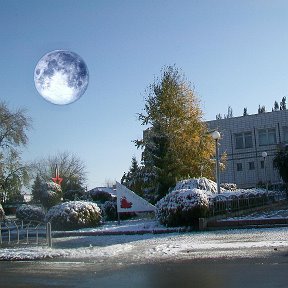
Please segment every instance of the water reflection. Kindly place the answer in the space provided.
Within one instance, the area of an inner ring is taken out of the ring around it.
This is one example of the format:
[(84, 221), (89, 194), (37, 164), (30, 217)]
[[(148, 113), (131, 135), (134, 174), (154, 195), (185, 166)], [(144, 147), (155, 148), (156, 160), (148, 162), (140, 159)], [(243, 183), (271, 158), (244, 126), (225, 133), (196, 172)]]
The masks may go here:
[(248, 259), (242, 259), (238, 261), (224, 260), (197, 260), (174, 263), (163, 263), (125, 266), (121, 262), (115, 263), (91, 261), (84, 262), (78, 261), (65, 261), (57, 262), (53, 261), (19, 262), (0, 262), (1, 287), (99, 287), (103, 288), (108, 287), (115, 287), (160, 288), (179, 287), (184, 288), (188, 287), (215, 288), (244, 288), (287, 287), (287, 276), (288, 263), (275, 264), (265, 260), (264, 262)]

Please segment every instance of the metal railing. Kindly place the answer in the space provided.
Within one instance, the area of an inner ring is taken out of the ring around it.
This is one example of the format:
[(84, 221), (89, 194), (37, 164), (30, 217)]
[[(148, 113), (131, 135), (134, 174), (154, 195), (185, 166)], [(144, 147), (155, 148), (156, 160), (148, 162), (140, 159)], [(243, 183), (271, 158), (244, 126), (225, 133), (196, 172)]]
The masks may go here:
[(26, 244), (47, 245), (52, 248), (52, 242), (51, 223), (49, 222), (47, 223), (35, 221), (31, 221), (27, 222), (15, 219), (7, 219), (0, 222), (0, 245), (13, 245)]
[(228, 214), (232, 212), (236, 212), (241, 210), (245, 210), (253, 208), (258, 207), (264, 206), (272, 203), (276, 203), (287, 200), (287, 191), (269, 191), (266, 193), (243, 193), (238, 195), (236, 194), (224, 195), (226, 194), (220, 194), (211, 199), (209, 207), (210, 215), (208, 216), (212, 216), (223, 215)]

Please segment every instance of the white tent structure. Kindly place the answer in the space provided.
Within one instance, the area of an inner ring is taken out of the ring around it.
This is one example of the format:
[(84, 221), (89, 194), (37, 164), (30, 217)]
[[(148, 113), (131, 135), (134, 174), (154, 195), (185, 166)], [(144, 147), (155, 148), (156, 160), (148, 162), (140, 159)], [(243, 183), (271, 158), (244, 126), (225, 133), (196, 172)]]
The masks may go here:
[(147, 201), (123, 185), (117, 182), (116, 183), (117, 205), (117, 209), (118, 213), (125, 212), (155, 212), (156, 209), (154, 205), (151, 204)]

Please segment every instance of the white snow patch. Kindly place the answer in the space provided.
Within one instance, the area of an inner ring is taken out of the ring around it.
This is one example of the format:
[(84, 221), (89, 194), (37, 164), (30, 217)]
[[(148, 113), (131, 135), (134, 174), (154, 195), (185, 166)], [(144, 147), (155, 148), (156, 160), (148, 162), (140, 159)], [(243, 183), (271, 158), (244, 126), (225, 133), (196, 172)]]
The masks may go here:
[[(175, 233), (169, 234), (122, 235), (85, 236), (56, 238), (53, 239), (53, 248), (37, 246), (21, 245), (15, 248), (4, 248), (0, 249), (0, 260), (30, 260), (59, 257), (63, 257), (69, 259), (94, 259), (98, 261), (107, 259), (112, 260), (120, 257), (124, 261), (144, 262), (165, 259), (207, 258), (216, 257), (246, 257), (253, 256), (260, 249), (267, 249), (272, 252), (275, 247), (279, 249), (288, 249), (288, 244), (287, 235), (288, 231), (288, 227), (280, 228), (230, 230), (198, 233), (200, 232), (193, 232), (182, 234)], [(123, 221), (119, 229), (133, 231), (137, 231), (144, 228), (144, 226), (156, 229), (161, 229), (157, 222), (140, 220), (138, 221)], [(113, 225), (106, 225), (106, 231), (112, 231), (117, 228)], [(94, 231), (98, 229), (89, 229)]]

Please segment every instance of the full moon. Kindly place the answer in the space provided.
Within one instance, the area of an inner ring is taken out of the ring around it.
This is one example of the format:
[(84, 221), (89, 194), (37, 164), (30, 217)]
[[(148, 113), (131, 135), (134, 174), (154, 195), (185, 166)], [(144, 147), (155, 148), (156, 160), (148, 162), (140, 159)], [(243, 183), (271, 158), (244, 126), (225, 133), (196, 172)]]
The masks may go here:
[(88, 86), (89, 78), (88, 68), (83, 60), (80, 56), (73, 52), (65, 50), (55, 50), (44, 55), (37, 64), (34, 71), (34, 80), (35, 86), (40, 95), (46, 100), (54, 104), (63, 105), (72, 103), (79, 99), (85, 92)]

